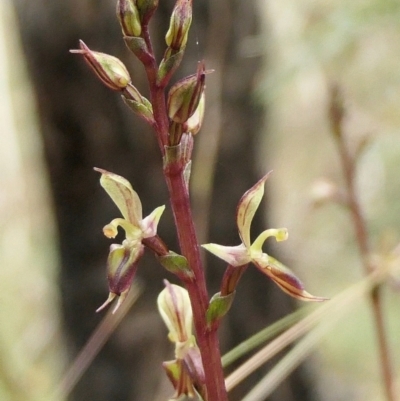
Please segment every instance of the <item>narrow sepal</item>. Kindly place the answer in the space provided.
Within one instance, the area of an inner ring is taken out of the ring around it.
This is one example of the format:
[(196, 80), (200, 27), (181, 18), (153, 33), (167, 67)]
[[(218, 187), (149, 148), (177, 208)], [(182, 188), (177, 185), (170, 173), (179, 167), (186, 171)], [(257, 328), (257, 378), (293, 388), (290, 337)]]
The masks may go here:
[(117, 294), (113, 293), (109, 293), (107, 300), (98, 308), (97, 307), (96, 312), (100, 312), (102, 310), (112, 302), (117, 296)]
[(229, 264), (233, 266), (241, 266), (246, 264), (250, 262), (251, 260), (249, 253), (246, 247), (242, 244), (238, 246), (225, 246), (217, 244), (211, 243), (207, 244), (200, 245), (205, 249), (225, 261)]
[(255, 260), (253, 261), (258, 268), (262, 272), (272, 279), (282, 290), (291, 296), (297, 299), (304, 301), (319, 302), (327, 300), (327, 298), (314, 296), (307, 292), (304, 288), (303, 284), (291, 270), (280, 262), (273, 258), (268, 255), (268, 263), (264, 263), (262, 260), (261, 263)]
[(124, 218), (136, 226), (139, 226), (139, 223), (142, 219), (142, 206), (139, 197), (130, 184), (126, 179), (118, 175), (99, 168), (94, 168), (94, 170), (100, 172), (102, 175), (100, 181), (101, 185), (109, 195), (120, 211)]
[(269, 172), (262, 178), (251, 188), (243, 195), (239, 202), (237, 210), (237, 225), (239, 230), (239, 234), (245, 246), (249, 248), (251, 243), (250, 238), (250, 228), (254, 215), (258, 208), (262, 198), (264, 194), (264, 185), (271, 172)]

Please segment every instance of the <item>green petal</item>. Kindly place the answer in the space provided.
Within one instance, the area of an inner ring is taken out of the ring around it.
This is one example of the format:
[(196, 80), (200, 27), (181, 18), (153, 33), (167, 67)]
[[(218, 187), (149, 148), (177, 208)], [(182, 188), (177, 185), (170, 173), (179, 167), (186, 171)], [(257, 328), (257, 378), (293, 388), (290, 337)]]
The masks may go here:
[(239, 234), (244, 244), (248, 248), (250, 248), (250, 227), (255, 213), (258, 208), (264, 193), (264, 185), (271, 172), (270, 172), (261, 179), (251, 188), (243, 195), (239, 202), (237, 210), (237, 225), (239, 230)]
[(130, 183), (125, 178), (102, 169), (96, 168), (94, 169), (102, 174), (100, 181), (101, 185), (109, 195), (120, 211), (124, 218), (134, 225), (139, 227), (139, 223), (142, 219), (142, 207), (141, 202), (137, 194), (133, 189)]

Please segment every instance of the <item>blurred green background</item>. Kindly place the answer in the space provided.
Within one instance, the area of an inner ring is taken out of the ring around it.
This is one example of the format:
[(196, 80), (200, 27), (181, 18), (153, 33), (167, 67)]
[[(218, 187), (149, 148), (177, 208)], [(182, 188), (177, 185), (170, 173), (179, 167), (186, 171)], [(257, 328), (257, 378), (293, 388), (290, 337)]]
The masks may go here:
[[(328, 117), (330, 86), (337, 83), (343, 91), (346, 110), (345, 129), (350, 149), (354, 150), (359, 142), (368, 136), (369, 140), (359, 161), (357, 182), (359, 195), (366, 217), (374, 251), (386, 252), (398, 243), (400, 222), (399, 204), (400, 186), (399, 174), (400, 162), (400, 49), (398, 45), (400, 37), (400, 3), (396, 1), (296, 1), (286, 0), (278, 2), (260, 2), (267, 19), (266, 50), (270, 56), (265, 76), (260, 85), (259, 96), (265, 96), (268, 103), (268, 135), (263, 151), (274, 171), (270, 181), (270, 197), (268, 206), (272, 211), (271, 220), (274, 226), (287, 226), (290, 234), (289, 240), (282, 246), (287, 252), (287, 261), (304, 279), (310, 292), (332, 297), (362, 277), (362, 268), (355, 243), (353, 227), (346, 210), (335, 204), (326, 204), (315, 208), (315, 197), (327, 184), (342, 187), (342, 172), (335, 143), (331, 135)], [(355, 305), (325, 339), (314, 356), (314, 368), (326, 400), (384, 400), (380, 379), (380, 371), (375, 335), (369, 303), (365, 300)], [(400, 310), (398, 282), (394, 279), (383, 291), (385, 311), (398, 391), (400, 383)]]
[[(274, 247), (280, 258), (300, 276), (311, 294), (332, 297), (364, 276), (355, 245), (352, 225), (346, 210), (335, 204), (315, 205), (315, 196), (324, 181), (342, 186), (342, 176), (338, 155), (330, 131), (328, 117), (329, 89), (333, 82), (342, 87), (347, 111), (345, 130), (352, 150), (365, 135), (371, 138), (358, 164), (358, 190), (368, 223), (374, 250), (380, 252), (393, 248), (399, 241), (400, 213), (400, 111), (400, 2), (385, 0), (344, 1), (336, 0), (291, 0), (271, 1), (259, 0), (260, 16), (265, 20), (263, 35), (243, 37), (241, 56), (266, 55), (264, 72), (254, 77), (255, 101), (267, 104), (265, 123), (265, 140), (259, 147), (258, 163), (261, 169), (271, 168), (275, 171), (267, 183), (269, 224), (275, 227), (288, 227), (289, 240)], [(1, 224), (0, 259), (0, 398), (6, 400), (44, 400), (58, 381), (65, 364), (65, 347), (59, 322), (59, 295), (55, 284), (58, 273), (57, 240), (36, 118), (34, 99), (28, 81), (10, 2), (3, 0), (0, 4), (0, 86), (2, 94), (0, 105)], [(355, 305), (316, 349), (309, 366), (323, 401), (383, 401), (379, 362), (369, 304), (363, 300)], [(400, 324), (399, 281), (394, 280), (383, 288), (384, 303), (397, 388), (400, 394)]]
[(48, 394), (59, 380), (63, 367), (65, 347), (62, 338), (59, 319), (59, 295), (56, 283), (58, 272), (57, 240), (53, 214), (36, 115), (36, 109), (16, 28), (16, 23), (9, 1), (0, 1), (0, 86), (2, 95), (0, 102), (0, 131), (1, 135), (0, 158), (0, 200), (1, 216), (0, 259), (0, 400), (48, 400)]

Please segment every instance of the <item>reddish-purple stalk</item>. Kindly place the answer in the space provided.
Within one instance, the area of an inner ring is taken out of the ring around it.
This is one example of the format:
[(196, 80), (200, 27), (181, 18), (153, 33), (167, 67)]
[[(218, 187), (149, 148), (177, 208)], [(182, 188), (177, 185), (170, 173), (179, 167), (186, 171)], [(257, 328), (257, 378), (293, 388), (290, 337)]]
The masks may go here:
[[(204, 271), (200, 256), (199, 247), (192, 214), (189, 195), (183, 173), (183, 166), (180, 160), (175, 160), (167, 163), (164, 167), (164, 175), (167, 184), (179, 242), (182, 254), (186, 257), (193, 274), (193, 279), (185, 282), (191, 301), (193, 312), (194, 324), (203, 364), (205, 376), (205, 386), (207, 390), (207, 401), (228, 401), (221, 359), (219, 341), (216, 329), (207, 328), (206, 313), (209, 302)], [(147, 27), (143, 27), (143, 35), (149, 51), (153, 57), (152, 63), (145, 65), (146, 74), (148, 79), (154, 118), (156, 125), (156, 133), (161, 153), (165, 155), (169, 127), (165, 96), (165, 87), (158, 86), (156, 81), (157, 73), (157, 68)]]
[[(346, 184), (348, 197), (347, 202), (353, 222), (356, 238), (365, 273), (368, 274), (372, 273), (375, 267), (371, 262), (369, 238), (365, 220), (358, 199), (355, 186), (355, 161), (351, 156), (346, 145), (342, 130), (341, 121), (337, 121), (340, 123), (335, 126), (337, 131), (335, 136), (337, 140), (345, 182)], [(389, 346), (388, 346), (383, 313), (382, 300), (379, 287), (375, 287), (372, 291), (370, 296), (374, 320), (377, 332), (377, 337), (381, 363), (382, 374), (387, 401), (396, 401), (394, 386), (391, 360), (389, 356)]]

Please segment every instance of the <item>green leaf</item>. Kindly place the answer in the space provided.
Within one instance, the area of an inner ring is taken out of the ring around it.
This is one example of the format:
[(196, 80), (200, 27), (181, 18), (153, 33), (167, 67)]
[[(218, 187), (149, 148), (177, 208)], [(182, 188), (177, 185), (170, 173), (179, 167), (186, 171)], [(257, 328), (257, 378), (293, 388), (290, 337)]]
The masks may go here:
[(125, 43), (128, 48), (136, 57), (144, 63), (146, 64), (153, 60), (153, 56), (149, 53), (146, 43), (144, 39), (140, 37), (125, 36), (124, 39)]
[(126, 105), (137, 114), (146, 121), (150, 124), (152, 125), (155, 123), (151, 104), (150, 103), (147, 99), (143, 98), (144, 101), (144, 99), (147, 101), (139, 102), (131, 99), (127, 99), (126, 97), (122, 95), (122, 98)]
[(171, 77), (179, 66), (182, 60), (184, 53), (184, 49), (178, 52), (163, 58), (159, 66), (159, 69), (157, 77), (157, 84), (162, 87), (165, 87), (168, 83)]
[(219, 291), (211, 299), (206, 313), (206, 317), (207, 323), (209, 327), (214, 323), (220, 320), (229, 310), (232, 304), (234, 298), (235, 292), (233, 292), (223, 297)]
[(183, 276), (187, 278), (193, 278), (193, 273), (189, 265), (187, 259), (183, 256), (171, 251), (166, 255), (159, 257), (159, 260), (163, 267), (170, 272), (175, 274), (179, 276)]

